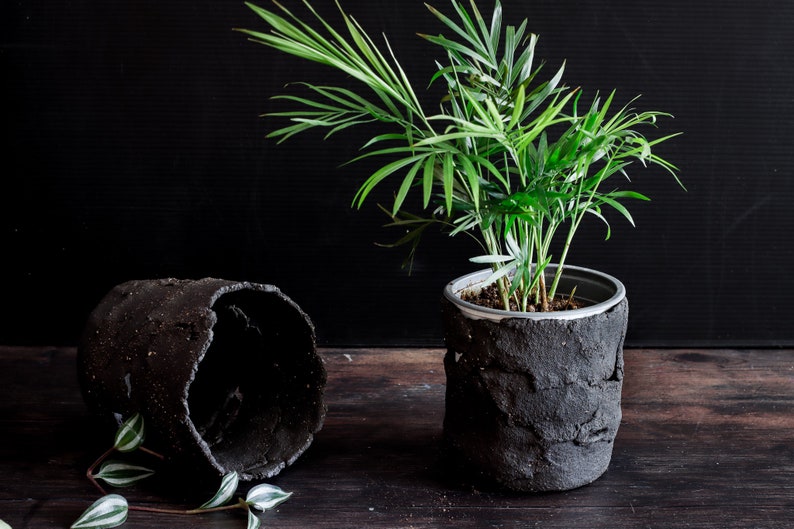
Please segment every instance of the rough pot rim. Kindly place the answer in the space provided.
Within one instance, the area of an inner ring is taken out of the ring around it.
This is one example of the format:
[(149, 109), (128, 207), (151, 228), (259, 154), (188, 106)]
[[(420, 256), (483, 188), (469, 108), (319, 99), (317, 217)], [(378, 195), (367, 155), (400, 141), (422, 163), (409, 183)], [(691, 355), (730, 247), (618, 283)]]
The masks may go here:
[[(551, 312), (531, 312), (509, 311), (484, 307), (462, 300), (460, 296), (463, 291), (480, 286), (492, 272), (490, 269), (479, 270), (459, 277), (449, 282), (443, 290), (444, 297), (458, 307), (465, 316), (472, 319), (483, 319), (498, 321), (508, 318), (517, 318), (537, 320), (551, 319), (562, 320), (577, 319), (603, 313), (616, 305), (626, 297), (626, 289), (622, 282), (613, 276), (597, 270), (573, 265), (565, 265), (560, 283), (560, 290), (564, 292), (574, 284), (577, 288), (575, 298), (588, 302), (587, 306), (571, 310)], [(558, 264), (549, 264), (546, 269), (549, 275), (557, 269)]]
[(112, 425), (138, 411), (146, 420), (149, 437), (158, 451), (184, 469), (194, 470), (197, 477), (236, 470), (243, 481), (273, 477), (304, 453), (322, 427), (326, 413), (323, 397), (327, 379), (322, 357), (317, 352), (314, 325), (306, 313), (275, 285), (206, 277), (198, 280), (169, 278), (132, 280), (114, 286), (89, 314), (77, 351), (77, 372), (84, 400), (91, 411)]

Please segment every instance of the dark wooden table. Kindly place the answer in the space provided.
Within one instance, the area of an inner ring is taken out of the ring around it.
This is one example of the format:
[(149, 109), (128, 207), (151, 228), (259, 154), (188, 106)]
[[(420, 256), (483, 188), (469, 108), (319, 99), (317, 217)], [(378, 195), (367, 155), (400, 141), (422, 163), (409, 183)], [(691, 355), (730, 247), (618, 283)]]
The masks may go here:
[[(590, 486), (563, 493), (520, 494), (472, 489), (446, 477), (438, 466), (438, 447), (443, 414), (444, 380), (441, 349), (323, 349), (329, 376), (327, 392), (328, 418), (312, 446), (297, 463), (269, 481), (295, 494), (289, 501), (262, 516), (263, 527), (294, 528), (591, 528), (794, 528), (794, 350), (627, 350), (623, 401), (624, 415), (609, 472)], [(111, 441), (112, 435), (94, 424), (84, 408), (76, 381), (74, 349), (0, 347), (0, 518), (15, 528), (66, 528), (99, 496), (84, 476), (85, 469)], [(242, 511), (189, 516), (153, 514), (132, 511), (124, 528), (246, 528)], [(122, 492), (133, 505), (181, 507), (169, 493), (142, 484)]]

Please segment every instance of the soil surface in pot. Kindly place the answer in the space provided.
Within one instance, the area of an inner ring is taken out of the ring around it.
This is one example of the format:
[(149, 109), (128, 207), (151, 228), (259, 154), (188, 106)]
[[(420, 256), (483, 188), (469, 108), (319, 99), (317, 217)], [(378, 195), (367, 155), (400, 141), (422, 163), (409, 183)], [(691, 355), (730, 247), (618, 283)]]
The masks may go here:
[[(499, 310), (504, 310), (504, 306), (496, 284), (492, 284), (477, 291), (465, 291), (460, 294), (463, 301), (487, 308)], [(548, 311), (550, 312), (577, 309), (586, 306), (585, 303), (571, 296), (557, 296), (548, 301)], [(540, 304), (528, 304), (527, 308), (527, 312), (542, 312)], [(514, 299), (510, 299), (510, 311), (521, 311)]]

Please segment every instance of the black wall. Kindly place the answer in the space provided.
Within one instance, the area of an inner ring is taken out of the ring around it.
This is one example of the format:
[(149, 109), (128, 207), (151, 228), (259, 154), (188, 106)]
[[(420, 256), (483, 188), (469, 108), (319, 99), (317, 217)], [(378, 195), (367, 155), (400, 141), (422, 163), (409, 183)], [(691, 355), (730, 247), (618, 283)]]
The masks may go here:
[[(349, 208), (357, 184), (367, 173), (367, 164), (342, 167), (366, 135), (347, 134), (325, 142), (314, 134), (278, 146), (263, 136), (276, 124), (257, 115), (281, 108), (269, 100), (289, 81), (320, 81), (332, 74), (247, 41), (233, 27), (260, 28), (258, 20), (240, 1), (178, 0), (4, 1), (0, 10), (0, 67), (3, 71), (0, 218), (2, 313), (0, 343), (75, 344), (87, 314), (111, 286), (132, 278), (211, 276), (277, 284), (314, 318), (321, 345), (440, 345), (438, 298), (446, 281), (476, 268), (466, 260), (478, 250), (467, 239), (430, 235), (420, 249), (412, 276), (400, 268), (404, 251), (375, 245), (395, 239), (373, 201), (358, 212)], [(687, 193), (659, 170), (635, 171), (635, 188), (654, 199), (634, 206), (636, 229), (615, 218), (609, 242), (597, 220), (585, 228), (568, 262), (603, 270), (624, 280), (632, 303), (628, 341), (631, 345), (793, 345), (794, 253), (790, 240), (794, 221), (794, 3), (788, 1), (674, 0), (663, 2), (505, 0), (505, 16), (515, 23), (529, 17), (531, 30), (541, 35), (538, 55), (547, 61), (548, 74), (567, 58), (566, 82), (591, 94), (617, 89), (620, 103), (642, 93), (638, 107), (670, 111), (677, 119), (662, 122), (662, 132), (685, 132), (658, 151), (679, 165)], [(371, 0), (342, 2), (375, 35), (384, 30), (416, 85), (423, 89), (433, 69), (434, 49), (413, 33), (442, 31), (420, 0)], [(330, 1), (315, 0), (325, 14), (334, 12)], [(491, 1), (480, 0), (480, 8), (490, 14)], [(376, 199), (388, 201), (386, 187)], [(448, 13), (447, 0), (435, 4)]]

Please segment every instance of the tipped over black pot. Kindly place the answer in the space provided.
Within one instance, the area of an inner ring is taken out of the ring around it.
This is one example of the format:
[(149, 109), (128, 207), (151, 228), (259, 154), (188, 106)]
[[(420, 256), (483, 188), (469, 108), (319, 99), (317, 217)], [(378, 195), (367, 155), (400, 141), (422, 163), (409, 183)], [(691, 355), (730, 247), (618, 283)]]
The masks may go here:
[(325, 415), (323, 396), (326, 379), (324, 364), (316, 351), (314, 327), (307, 315), (275, 286), (210, 278), (198, 280), (165, 279), (130, 281), (114, 287), (100, 302), (89, 317), (78, 350), (78, 374), (86, 405), (100, 416), (116, 423), (139, 411), (147, 425), (147, 443), (173, 461), (207, 475), (237, 471), (243, 481), (274, 476), (297, 459), (307, 449), (322, 426)]

